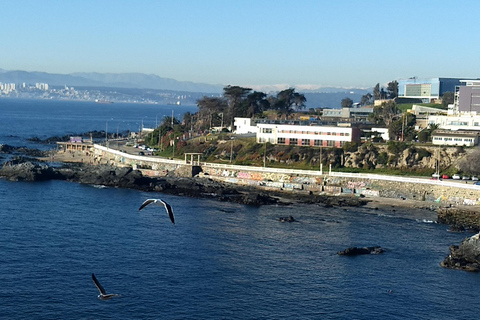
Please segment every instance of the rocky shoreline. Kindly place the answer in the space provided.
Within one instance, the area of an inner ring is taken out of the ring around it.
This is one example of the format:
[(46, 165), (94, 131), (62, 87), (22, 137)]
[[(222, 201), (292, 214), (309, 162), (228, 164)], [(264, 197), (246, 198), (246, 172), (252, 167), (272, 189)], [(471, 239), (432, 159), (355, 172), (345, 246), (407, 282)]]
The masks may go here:
[(30, 158), (16, 157), (5, 162), (0, 170), (0, 177), (12, 181), (36, 181), (61, 180), (86, 184), (151, 191), (192, 197), (213, 198), (223, 201), (228, 201), (250, 205), (260, 205), (273, 204), (286, 205), (299, 202), (306, 203), (316, 203), (328, 206), (361, 206), (367, 204), (369, 200), (351, 196), (341, 196), (335, 197), (324, 195), (316, 195), (309, 193), (301, 193), (261, 191), (252, 187), (241, 186), (220, 182), (204, 177), (185, 178), (172, 175), (155, 178), (143, 176), (140, 171), (131, 168), (106, 165), (91, 165), (80, 163), (62, 163), (57, 166), (46, 162), (36, 161)]
[[(37, 181), (60, 180), (71, 182), (120, 188), (126, 188), (201, 198), (209, 198), (249, 205), (289, 205), (297, 203), (319, 204), (326, 207), (337, 206), (344, 206), (348, 207), (365, 206), (374, 209), (396, 208), (400, 207), (414, 209), (426, 209), (424, 202), (414, 201), (415, 204), (404, 200), (380, 198), (374, 200), (351, 196), (332, 196), (315, 194), (300, 191), (292, 192), (264, 190), (221, 182), (204, 177), (183, 178), (170, 174), (164, 177), (155, 178), (143, 176), (141, 172), (128, 167), (119, 167), (108, 165), (90, 165), (82, 163), (48, 162), (37, 159), (48, 156), (47, 152), (0, 145), (0, 161), (4, 162), (0, 170), (0, 178), (12, 181)], [(458, 246), (454, 245), (450, 246), (450, 253), (441, 264), (442, 267), (468, 271), (480, 271), (480, 233), (466, 239)], [(452, 231), (463, 231), (478, 232), (480, 228), (480, 209), (453, 207), (451, 208), (437, 208), (437, 222), (449, 225)]]

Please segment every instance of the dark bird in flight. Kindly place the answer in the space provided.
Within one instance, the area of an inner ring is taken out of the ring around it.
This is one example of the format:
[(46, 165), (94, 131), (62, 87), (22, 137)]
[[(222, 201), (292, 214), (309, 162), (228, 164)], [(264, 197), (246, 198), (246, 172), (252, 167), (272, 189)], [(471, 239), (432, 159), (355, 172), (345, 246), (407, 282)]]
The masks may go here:
[(115, 294), (107, 294), (105, 290), (101, 284), (99, 282), (93, 272), (92, 275), (92, 279), (99, 292), (98, 299), (103, 300), (108, 300), (112, 298), (121, 295)]
[(146, 200), (145, 200), (141, 206), (140, 205), (139, 211), (141, 210), (148, 205), (152, 203), (156, 204), (160, 206), (164, 206), (167, 212), (172, 223), (175, 224), (174, 220), (174, 216), (172, 208), (170, 205), (161, 199), (148, 199)]

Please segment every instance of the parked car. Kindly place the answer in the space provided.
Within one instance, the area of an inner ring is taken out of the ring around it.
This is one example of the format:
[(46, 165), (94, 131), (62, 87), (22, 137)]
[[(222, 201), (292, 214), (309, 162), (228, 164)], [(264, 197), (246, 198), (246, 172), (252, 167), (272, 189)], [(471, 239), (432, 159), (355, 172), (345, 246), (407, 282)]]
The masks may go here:
[(473, 184), (475, 185), (480, 185), (480, 181), (478, 181)]
[(146, 154), (142, 151), (138, 152), (139, 155), (143, 156)]
[(457, 174), (454, 174), (452, 177), (452, 179), (459, 180), (462, 178)]
[(475, 176), (473, 176), (472, 175), (471, 180), (475, 181), (479, 181), (479, 178)]
[(450, 177), (448, 175), (444, 174), (442, 175), (442, 179), (450, 179)]
[(470, 177), (468, 176), (462, 176), (462, 180), (470, 180)]
[(433, 173), (435, 174), (432, 174), (432, 178), (435, 179), (439, 179), (440, 178), (440, 174), (437, 173)]

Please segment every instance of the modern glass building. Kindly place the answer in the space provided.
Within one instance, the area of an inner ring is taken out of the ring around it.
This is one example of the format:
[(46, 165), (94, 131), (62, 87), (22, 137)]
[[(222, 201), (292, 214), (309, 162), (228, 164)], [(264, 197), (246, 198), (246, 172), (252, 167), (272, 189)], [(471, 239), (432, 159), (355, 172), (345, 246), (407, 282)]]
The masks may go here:
[(419, 79), (415, 77), (407, 79), (402, 79), (398, 81), (398, 97), (421, 99), (423, 103), (428, 103), (433, 101), (433, 100), (441, 98), (445, 92), (450, 92), (454, 93), (456, 86), (460, 86), (462, 84), (460, 82), (461, 78), (435, 78)]

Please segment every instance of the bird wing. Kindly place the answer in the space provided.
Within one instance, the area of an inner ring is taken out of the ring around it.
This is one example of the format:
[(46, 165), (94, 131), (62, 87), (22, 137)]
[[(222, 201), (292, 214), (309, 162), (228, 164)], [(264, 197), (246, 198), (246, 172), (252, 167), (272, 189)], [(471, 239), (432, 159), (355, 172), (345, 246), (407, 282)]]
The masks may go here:
[(92, 279), (95, 285), (100, 293), (100, 294), (105, 295), (106, 293), (105, 289), (103, 287), (99, 282), (95, 276), (93, 272), (92, 274)]
[(157, 201), (156, 199), (148, 199), (146, 200), (142, 203), (142, 204), (139, 209), (139, 211), (141, 210), (148, 205)]
[(174, 216), (172, 208), (169, 204), (162, 200), (160, 200), (161, 204), (162, 202), (167, 212), (172, 223), (175, 224), (174, 220)]

